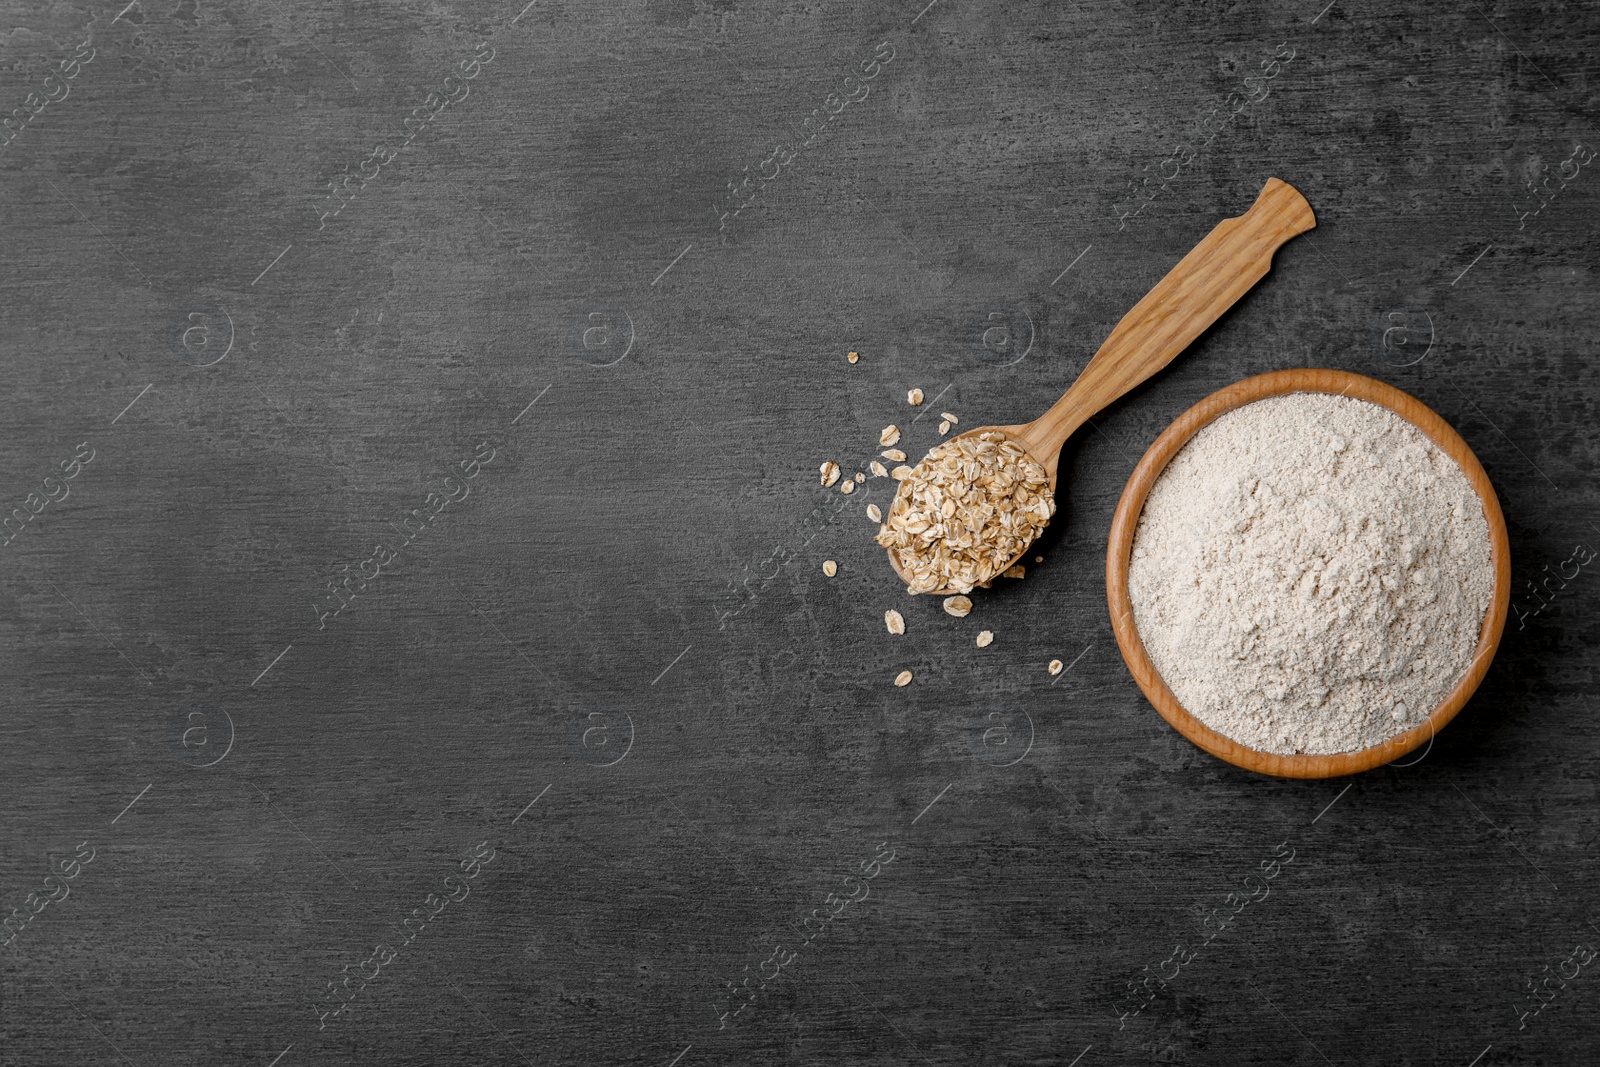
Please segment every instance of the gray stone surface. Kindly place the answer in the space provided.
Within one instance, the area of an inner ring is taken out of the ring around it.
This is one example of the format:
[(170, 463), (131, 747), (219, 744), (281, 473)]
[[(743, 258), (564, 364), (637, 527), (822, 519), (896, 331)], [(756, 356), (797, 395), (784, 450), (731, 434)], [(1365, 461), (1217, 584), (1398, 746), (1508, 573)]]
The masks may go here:
[[(1600, 960), (1570, 977), (1594, 944), (1596, 578), (1592, 566), (1530, 594), (1582, 545), (1597, 546), (1594, 230), (1600, 209), (1593, 69), (1600, 19), (1582, 5), (985, 3), (370, 2), (0, 4), (0, 89), (13, 126), (0, 156), (0, 316), (4, 509), (32, 516), (0, 551), (0, 914), (33, 915), (0, 955), (0, 1063), (10, 1064), (1137, 1064), (1583, 1064), (1595, 1057)], [(1483, 690), (1418, 762), (1340, 782), (1269, 781), (1216, 762), (1159, 720), (1122, 666), (1104, 609), (1103, 540), (1136, 457), (1189, 404), (1244, 375), (1306, 365), (1351, 368), (1410, 390), (1460, 428), (1496, 482), (1511, 526), (1517, 609)], [(1284, 248), (1265, 282), (1175, 364), (1069, 444), (1046, 560), (957, 620), (897, 590), (862, 511), (889, 483), (844, 498), (815, 483), (824, 458), (862, 470), (885, 423), (909, 424), (907, 451), (928, 447), (940, 409), (971, 425), (1032, 417), (1064, 389), (1117, 320), (1217, 219), (1240, 213), (1271, 174), (1303, 189), (1322, 225)], [(1262, 864), (1277, 875), (1207, 944), (1210, 928)], [(914, 384), (932, 401), (919, 422), (903, 400)], [(906, 612), (904, 638), (883, 632), (887, 606)]]

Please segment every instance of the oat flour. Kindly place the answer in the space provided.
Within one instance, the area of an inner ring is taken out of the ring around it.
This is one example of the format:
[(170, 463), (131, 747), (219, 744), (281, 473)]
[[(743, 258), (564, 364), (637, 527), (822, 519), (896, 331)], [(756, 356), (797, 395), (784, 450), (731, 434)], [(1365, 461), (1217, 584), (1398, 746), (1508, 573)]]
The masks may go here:
[(1212, 728), (1252, 748), (1280, 754), (1346, 752), (1376, 744), (1424, 720), (1469, 666), (1493, 588), (1488, 529), (1480, 501), (1459, 466), (1411, 424), (1375, 404), (1334, 395), (1300, 393), (1258, 401), (1223, 415), (1192, 437), (1152, 486), (1137, 528), (1128, 575), (1134, 620), (1155, 667), (1182, 705)]

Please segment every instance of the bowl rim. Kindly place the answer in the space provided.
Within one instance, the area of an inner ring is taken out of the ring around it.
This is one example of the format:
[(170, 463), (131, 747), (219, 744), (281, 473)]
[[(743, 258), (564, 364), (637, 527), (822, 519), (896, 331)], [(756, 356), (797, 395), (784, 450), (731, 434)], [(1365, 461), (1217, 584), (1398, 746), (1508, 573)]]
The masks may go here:
[[(1107, 601), (1115, 637), (1127, 667), (1144, 695), (1168, 723), (1198, 747), (1235, 766), (1266, 775), (1294, 778), (1326, 778), (1360, 773), (1401, 758), (1432, 739), (1460, 711), (1485, 676), (1501, 639), (1509, 607), (1510, 568), (1508, 538), (1503, 513), (1491, 482), (1472, 449), (1445, 420), (1415, 397), (1382, 381), (1352, 372), (1322, 368), (1302, 368), (1276, 371), (1251, 377), (1217, 390), (1185, 411), (1152, 443), (1130, 475), (1114, 513), (1106, 555)], [(1480, 499), (1489, 530), (1494, 588), (1470, 667), (1423, 722), (1374, 746), (1345, 753), (1283, 755), (1253, 749), (1217, 732), (1184, 709), (1154, 667), (1135, 625), (1127, 583), (1128, 566), (1139, 517), (1151, 488), (1168, 463), (1195, 434), (1223, 414), (1259, 400), (1302, 391), (1344, 396), (1376, 403), (1411, 423), (1457, 463)]]

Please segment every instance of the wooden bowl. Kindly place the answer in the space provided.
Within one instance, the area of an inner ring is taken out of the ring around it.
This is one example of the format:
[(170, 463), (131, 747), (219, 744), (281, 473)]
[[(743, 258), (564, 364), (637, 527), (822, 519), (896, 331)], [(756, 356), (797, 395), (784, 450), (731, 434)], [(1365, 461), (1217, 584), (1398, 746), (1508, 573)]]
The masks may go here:
[[(1107, 551), (1107, 595), (1114, 633), (1126, 664), (1143, 693), (1170, 724), (1200, 748), (1238, 767), (1264, 774), (1297, 778), (1326, 778), (1362, 772), (1403, 757), (1431, 739), (1461, 709), (1483, 679), (1499, 643), (1508, 612), (1510, 579), (1508, 538), (1500, 504), (1484, 469), (1463, 439), (1439, 415), (1407, 393), (1369, 377), (1332, 369), (1296, 369), (1267, 373), (1235, 383), (1206, 397), (1179, 417), (1152, 444), (1131, 475), (1114, 515)], [(1149, 491), (1164, 468), (1196, 432), (1226, 412), (1261, 399), (1297, 392), (1314, 392), (1345, 396), (1378, 404), (1411, 423), (1457, 463), (1480, 498), (1489, 531), (1495, 584), (1470, 668), (1424, 722), (1379, 744), (1362, 750), (1328, 755), (1282, 755), (1252, 749), (1215, 731), (1184, 709), (1155, 669), (1136, 629), (1127, 583), (1129, 560), (1140, 515)]]

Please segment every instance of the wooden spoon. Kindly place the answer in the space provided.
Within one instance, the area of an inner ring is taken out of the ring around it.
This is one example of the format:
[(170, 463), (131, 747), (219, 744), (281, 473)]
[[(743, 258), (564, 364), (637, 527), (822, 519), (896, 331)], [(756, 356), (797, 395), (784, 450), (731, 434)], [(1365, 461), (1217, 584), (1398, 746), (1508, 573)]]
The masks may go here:
[[(1052, 494), (1056, 488), (1060, 451), (1069, 436), (1092, 416), (1166, 366), (1269, 272), (1274, 252), (1289, 239), (1316, 226), (1313, 210), (1298, 190), (1277, 178), (1270, 178), (1247, 213), (1221, 221), (1120, 321), (1070, 388), (1046, 413), (1028, 424), (978, 427), (958, 437), (997, 431), (1019, 444), (1046, 469)], [(891, 563), (901, 578), (911, 582), (893, 549), (888, 550)], [(953, 592), (947, 588), (933, 591), (935, 595)], [(1021, 560), (1024, 549), (1007, 566)]]

